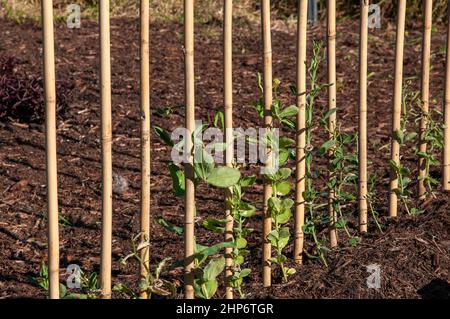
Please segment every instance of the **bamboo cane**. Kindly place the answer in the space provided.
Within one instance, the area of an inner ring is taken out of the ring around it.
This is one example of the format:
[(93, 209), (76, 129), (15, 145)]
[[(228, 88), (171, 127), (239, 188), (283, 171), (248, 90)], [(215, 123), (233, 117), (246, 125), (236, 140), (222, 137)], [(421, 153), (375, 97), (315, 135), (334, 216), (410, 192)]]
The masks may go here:
[(444, 119), (444, 143), (443, 166), (443, 189), (446, 191), (450, 191), (450, 9), (449, 12), (448, 26), (447, 37), (447, 45), (446, 66), (445, 89)]
[(295, 228), (294, 251), (294, 261), (300, 264), (302, 263), (302, 256), (304, 241), (304, 237), (303, 228), (304, 222), (305, 204), (303, 196), (305, 189), (305, 178), (306, 164), (305, 159), (306, 137), (306, 124), (305, 120), (306, 112), (306, 58), (307, 20), (308, 0), (299, 0), (298, 5), (297, 46), (297, 59), (296, 78), (297, 86), (297, 101), (298, 112), (297, 116), (296, 151), (296, 183), (295, 206)]
[(184, 0), (184, 13), (185, 53), (185, 95), (186, 111), (185, 124), (187, 132), (186, 141), (186, 149), (190, 152), (189, 161), (184, 165), (185, 169), (185, 260), (185, 299), (194, 299), (194, 292), (193, 288), (194, 276), (193, 270), (194, 266), (193, 260), (194, 250), (194, 232), (195, 196), (193, 162), (192, 152), (193, 144), (191, 138), (192, 133), (195, 129), (195, 107), (194, 84), (194, 0)]
[(359, 159), (359, 193), (358, 197), (359, 203), (359, 229), (361, 233), (367, 232), (367, 61), (368, 39), (368, 22), (369, 0), (362, 0), (361, 3), (360, 29), (359, 76), (359, 137), (358, 141)]
[[(328, 107), (329, 111), (336, 109), (336, 0), (328, 0), (327, 5), (327, 34), (328, 46), (327, 50), (328, 68), (328, 82), (330, 86), (328, 88)], [(335, 189), (330, 189), (328, 199), (328, 208), (330, 219), (330, 244), (331, 248), (335, 248), (337, 245), (337, 231), (334, 224), (337, 222), (337, 216), (334, 207), (335, 193)], [(336, 111), (328, 117), (328, 130), (330, 139), (334, 138), (336, 127)], [(329, 180), (335, 176), (335, 172), (329, 170)], [(330, 150), (329, 155), (331, 162), (334, 150)]]
[[(422, 50), (422, 68), (421, 91), (421, 103), (422, 107), (419, 134), (419, 150), (422, 154), (427, 152), (427, 144), (425, 139), (425, 135), (428, 124), (427, 120), (429, 111), (429, 89), (430, 67), (431, 38), (432, 18), (432, 0), (425, 0), (424, 5), (423, 35)], [(424, 200), (426, 193), (426, 187), (424, 179), (428, 173), (426, 165), (427, 161), (424, 157), (419, 157), (419, 161), (418, 165), (419, 167), (418, 190), (419, 199)]]
[[(392, 117), (392, 127), (391, 150), (391, 160), (398, 165), (400, 164), (400, 146), (399, 142), (395, 137), (395, 132), (401, 129), (401, 119), (402, 97), (403, 64), (404, 41), (405, 25), (406, 0), (399, 0), (398, 3), (397, 32), (396, 43), (395, 64), (394, 95)], [(398, 200), (395, 191), (398, 187), (398, 178), (394, 171), (391, 171), (390, 187), (389, 216), (392, 217), (397, 217), (397, 212)]]
[(58, 214), (58, 198), (57, 175), (56, 127), (56, 98), (55, 75), (54, 39), (53, 18), (53, 5), (52, 0), (42, 0), (43, 50), (45, 106), (46, 120), (45, 124), (46, 138), (46, 161), (47, 195), (48, 229), (48, 246), (49, 298), (54, 299), (59, 299), (59, 236), (58, 225), (59, 221)]
[[(272, 126), (271, 106), (272, 104), (272, 57), (271, 34), (270, 7), (270, 0), (261, 0), (261, 10), (263, 46), (263, 64), (264, 108), (264, 123), (267, 133)], [(271, 286), (271, 264), (269, 259), (271, 258), (271, 244), (267, 237), (271, 230), (272, 226), (272, 222), (269, 209), (268, 208), (268, 201), (272, 194), (272, 187), (267, 180), (264, 181), (263, 224), (263, 284), (265, 288)], [(269, 149), (266, 162), (265, 167), (269, 169), (272, 167), (271, 153)]]
[[(141, 181), (141, 218), (140, 222), (141, 240), (150, 244), (150, 177), (151, 173), (150, 154), (150, 70), (149, 43), (149, 21), (150, 17), (149, 6), (149, 0), (141, 0), (140, 5), (140, 41), (140, 55), (141, 71), (140, 75), (141, 91), (141, 99), (140, 103), (141, 107)], [(149, 254), (151, 249), (147, 246), (140, 251), (140, 257), (141, 261), (140, 268), (140, 279), (145, 281), (148, 276), (150, 260)], [(140, 291), (140, 298), (148, 298), (147, 291)]]
[(109, 0), (100, 0), (100, 32), (101, 72), (100, 76), (101, 84), (101, 132), (102, 154), (102, 235), (101, 258), (101, 288), (102, 298), (107, 299), (111, 298), (111, 262), (112, 240), (112, 134), (111, 111), (111, 82), (110, 59), (110, 32), (109, 9)]
[[(227, 145), (225, 156), (225, 161), (227, 166), (231, 167), (232, 163), (234, 150), (233, 145), (233, 134), (232, 130), (233, 124), (232, 112), (233, 108), (232, 103), (232, 23), (232, 18), (233, 0), (224, 0), (224, 29), (223, 33), (224, 51), (224, 107), (225, 141)], [(233, 241), (233, 227), (234, 223), (232, 211), (229, 205), (232, 195), (232, 189), (226, 189), (226, 216), (225, 241)], [(233, 299), (233, 290), (230, 284), (233, 273), (233, 261), (232, 254), (233, 248), (226, 248), (225, 252), (226, 260), (226, 299)]]

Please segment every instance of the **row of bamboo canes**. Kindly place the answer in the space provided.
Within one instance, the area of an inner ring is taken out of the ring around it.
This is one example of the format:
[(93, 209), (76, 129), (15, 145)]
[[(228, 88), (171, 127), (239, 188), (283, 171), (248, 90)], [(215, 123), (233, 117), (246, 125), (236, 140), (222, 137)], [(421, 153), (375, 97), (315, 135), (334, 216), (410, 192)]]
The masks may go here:
[[(59, 252), (57, 178), (55, 62), (52, 0), (42, 0), (45, 109), (46, 113), (46, 155), (48, 222), (49, 298), (59, 298)], [(100, 55), (101, 111), (102, 179), (101, 291), (103, 298), (111, 298), (112, 196), (112, 147), (109, 0), (100, 0)], [(294, 260), (301, 264), (304, 238), (303, 231), (305, 206), (303, 195), (305, 188), (305, 127), (306, 91), (307, 14), (308, 0), (298, 0), (297, 60), (297, 105), (299, 110), (297, 118), (296, 153), (296, 171)], [(140, 7), (140, 72), (141, 94), (140, 100), (141, 128), (141, 225), (142, 240), (149, 241), (150, 233), (150, 105), (149, 0), (141, 0)], [(367, 61), (369, 0), (361, 0), (359, 62), (359, 196), (359, 229), (361, 233), (367, 232)], [(194, 0), (184, 0), (185, 102), (186, 106), (185, 127), (192, 133), (195, 128), (194, 51)], [(272, 103), (272, 56), (270, 10), (270, 0), (261, 0), (261, 21), (263, 49), (264, 125), (268, 130), (272, 125), (270, 110)], [(224, 106), (225, 128), (232, 128), (233, 101), (232, 92), (232, 0), (224, 0), (223, 66), (224, 70)], [(392, 117), (392, 133), (400, 128), (406, 0), (398, 0), (398, 6), (394, 90)], [(336, 109), (336, 0), (327, 0), (327, 50), (328, 72), (328, 109)], [(432, 0), (424, 0), (424, 10), (421, 94), (423, 113), (429, 114), (429, 89), (432, 10)], [(194, 220), (195, 210), (194, 171), (188, 162), (185, 166), (186, 185), (185, 206), (185, 258), (194, 255)], [(445, 146), (443, 158), (443, 189), (450, 191), (450, 23), (448, 31), (445, 83)], [(271, 246), (266, 238), (271, 229), (271, 221), (267, 203), (272, 191), (269, 184), (264, 183), (263, 231), (263, 286), (271, 286)], [(193, 281), (193, 262), (187, 261), (185, 266), (185, 298), (194, 298)], [(389, 216), (397, 217), (397, 196), (394, 190), (398, 183), (394, 175), (390, 181), (390, 199)], [(151, 254), (148, 247), (141, 250), (140, 278), (146, 278)], [(226, 207), (226, 241), (232, 241), (233, 219), (230, 208)], [(426, 116), (423, 116), (420, 125), (420, 151), (426, 151), (427, 144), (424, 140), (424, 133), (427, 127)], [(391, 148), (391, 159), (399, 164), (400, 144), (392, 137)], [(330, 191), (328, 208), (332, 223), (337, 220), (332, 203), (335, 194)], [(231, 276), (233, 263), (228, 248), (226, 253), (226, 277)], [(336, 117), (335, 113), (328, 119), (328, 127), (331, 133), (336, 129)], [(337, 233), (333, 228), (330, 232), (331, 247), (337, 246)], [(232, 165), (233, 148), (226, 150), (226, 165)], [(423, 178), (427, 173), (422, 158), (419, 162), (419, 176)], [(419, 196), (424, 197), (426, 187), (419, 178)], [(233, 298), (233, 288), (227, 285), (225, 298)], [(232, 142), (232, 135), (226, 134), (226, 143)], [(192, 141), (186, 140), (187, 147), (192, 150)], [(231, 196), (228, 189), (224, 196)], [(145, 293), (141, 293), (141, 297), (146, 297)]]

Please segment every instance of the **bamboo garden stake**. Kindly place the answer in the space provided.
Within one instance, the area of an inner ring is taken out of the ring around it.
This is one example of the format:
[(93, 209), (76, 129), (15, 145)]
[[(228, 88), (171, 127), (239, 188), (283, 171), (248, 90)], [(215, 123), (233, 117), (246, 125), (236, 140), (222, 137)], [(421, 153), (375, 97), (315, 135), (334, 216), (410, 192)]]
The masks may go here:
[[(271, 105), (272, 107), (272, 57), (271, 34), (270, 7), (270, 0), (261, 0), (261, 10), (263, 46), (263, 64), (264, 110), (264, 125), (268, 133), (272, 126)], [(264, 184), (263, 219), (263, 286), (267, 287), (271, 286), (271, 264), (269, 259), (271, 258), (271, 244), (267, 237), (271, 231), (272, 221), (268, 207), (268, 201), (272, 194), (272, 189), (269, 183), (265, 180)], [(270, 169), (272, 166), (271, 153), (269, 149), (267, 156), (267, 159), (265, 165), (266, 169)]]
[[(391, 157), (391, 161), (397, 165), (400, 165), (400, 144), (395, 136), (397, 131), (401, 129), (401, 119), (402, 97), (403, 64), (404, 41), (406, 5), (406, 0), (398, 0), (397, 32), (396, 43), (395, 62), (394, 95), (392, 117)], [(395, 191), (398, 187), (398, 181), (397, 174), (391, 169), (390, 188), (389, 213), (389, 217), (396, 217), (398, 209), (398, 199)]]
[[(425, 139), (425, 135), (428, 124), (427, 120), (429, 111), (429, 90), (430, 68), (431, 37), (432, 21), (432, 0), (425, 0), (424, 5), (423, 35), (422, 52), (422, 68), (421, 91), (421, 108), (422, 106), (419, 134), (419, 151), (424, 154), (427, 152), (427, 144)], [(421, 200), (425, 199), (426, 191), (425, 180), (423, 179), (427, 176), (426, 159), (423, 157), (419, 157), (419, 162), (418, 195)]]
[(59, 299), (59, 234), (58, 225), (59, 221), (58, 210), (57, 164), (56, 137), (56, 96), (55, 73), (54, 39), (53, 16), (53, 5), (52, 0), (42, 0), (42, 7), (43, 48), (45, 106), (46, 122), (45, 120), (46, 142), (46, 158), (47, 198), (48, 226), (48, 247), (49, 297), (52, 299)]
[(306, 164), (305, 160), (306, 138), (306, 124), (305, 120), (306, 112), (306, 56), (307, 18), (308, 0), (299, 0), (298, 5), (297, 46), (297, 67), (296, 71), (297, 97), (296, 96), (298, 111), (296, 125), (297, 132), (296, 135), (296, 173), (295, 208), (295, 228), (294, 251), (294, 260), (298, 263), (302, 263), (302, 256), (304, 241), (304, 234), (303, 232), (305, 205), (303, 194), (305, 190), (305, 180)]
[(361, 233), (367, 232), (367, 212), (368, 208), (367, 201), (367, 61), (368, 39), (368, 22), (369, 0), (361, 0), (360, 33), (359, 72), (359, 137), (358, 141), (359, 159), (359, 187), (358, 191), (359, 211), (359, 229)]
[(445, 93), (444, 116), (444, 143), (443, 166), (443, 189), (446, 191), (450, 191), (450, 9), (449, 11), (448, 27), (447, 36), (447, 49), (446, 64), (445, 87)]
[(190, 151), (189, 162), (184, 164), (185, 174), (185, 299), (194, 299), (194, 292), (193, 288), (194, 276), (193, 270), (194, 266), (193, 260), (194, 250), (194, 228), (195, 206), (195, 193), (194, 182), (193, 159), (192, 153), (193, 145), (191, 135), (195, 129), (195, 110), (194, 87), (194, 0), (184, 0), (184, 30), (185, 42), (184, 46), (185, 54), (185, 97), (186, 109), (185, 124), (188, 134), (185, 143), (186, 149)]
[(111, 82), (110, 59), (110, 32), (109, 9), (109, 0), (100, 0), (100, 34), (101, 70), (100, 74), (101, 88), (101, 133), (102, 155), (102, 234), (101, 257), (101, 288), (102, 298), (107, 299), (111, 298), (111, 267), (112, 233), (112, 134), (111, 111)]
[[(233, 112), (232, 99), (232, 12), (233, 0), (224, 0), (224, 29), (223, 33), (224, 51), (224, 107), (225, 141), (227, 145), (225, 156), (225, 161), (227, 166), (231, 167), (232, 163), (234, 150), (233, 145), (233, 134), (232, 129), (233, 125), (232, 110)], [(232, 254), (233, 248), (225, 248), (226, 264), (226, 299), (233, 299), (233, 290), (230, 284), (230, 281), (233, 274), (233, 261)], [(234, 222), (232, 212), (228, 204), (231, 199), (231, 189), (225, 190), (226, 196), (226, 218), (225, 241), (233, 241), (233, 228)]]
[[(149, 267), (149, 262), (150, 222), (150, 178), (151, 174), (150, 153), (150, 68), (149, 45), (149, 0), (141, 0), (140, 5), (140, 71), (141, 99), (140, 103), (141, 111), (141, 116), (140, 120), (141, 128), (141, 210), (140, 231), (142, 235), (141, 240), (149, 244), (145, 247), (140, 251), (140, 257), (141, 261), (140, 268), (140, 279), (145, 281), (148, 275)], [(147, 298), (148, 296), (146, 291), (140, 291), (140, 298)]]
[[(336, 109), (336, 0), (328, 0), (327, 5), (327, 41), (328, 77), (328, 84), (330, 85), (328, 88), (328, 107), (329, 111)], [(330, 217), (330, 246), (333, 248), (337, 246), (337, 231), (335, 227), (337, 220), (336, 212), (334, 208), (335, 191), (331, 189), (329, 190), (328, 209)], [(328, 125), (329, 135), (332, 140), (336, 127), (336, 111), (328, 117)], [(329, 171), (329, 179), (333, 178), (334, 174), (333, 172)], [(333, 150), (330, 150), (329, 155), (331, 161), (331, 157), (333, 154)]]

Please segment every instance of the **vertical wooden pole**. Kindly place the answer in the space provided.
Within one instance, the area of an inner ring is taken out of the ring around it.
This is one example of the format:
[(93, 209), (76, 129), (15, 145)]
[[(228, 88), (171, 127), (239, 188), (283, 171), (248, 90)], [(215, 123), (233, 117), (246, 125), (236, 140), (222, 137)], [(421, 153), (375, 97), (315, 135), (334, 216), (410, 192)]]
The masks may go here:
[[(271, 129), (272, 125), (271, 107), (272, 103), (272, 56), (271, 33), (270, 6), (270, 0), (261, 0), (261, 9), (263, 48), (263, 70), (264, 104), (264, 123), (267, 133)], [(271, 266), (270, 262), (271, 254), (271, 245), (267, 237), (271, 230), (272, 226), (272, 222), (269, 209), (268, 208), (268, 201), (272, 194), (272, 187), (266, 179), (264, 182), (263, 215), (263, 286), (267, 287), (271, 286)], [(269, 170), (272, 167), (271, 154), (269, 151), (265, 165)]]
[(447, 37), (447, 45), (446, 66), (445, 89), (444, 115), (444, 143), (443, 166), (443, 189), (446, 191), (450, 191), (450, 9), (449, 12), (448, 26)]
[(111, 298), (111, 262), (112, 240), (112, 134), (111, 111), (111, 82), (110, 59), (110, 31), (109, 8), (109, 0), (100, 0), (100, 44), (101, 72), (100, 76), (101, 84), (101, 133), (102, 155), (102, 234), (101, 257), (101, 286), (102, 298), (107, 299)]
[(303, 224), (304, 226), (305, 204), (303, 194), (305, 190), (305, 183), (306, 161), (305, 157), (306, 141), (306, 123), (305, 119), (306, 115), (306, 56), (307, 46), (306, 42), (307, 36), (307, 20), (308, 0), (298, 0), (298, 7), (297, 43), (297, 66), (296, 70), (297, 102), (298, 111), (296, 124), (296, 178), (295, 211), (295, 228), (294, 251), (294, 261), (300, 264), (302, 263), (302, 256), (304, 241)]
[(48, 260), (49, 282), (49, 298), (54, 299), (59, 299), (59, 234), (58, 225), (59, 221), (58, 210), (57, 164), (56, 137), (56, 96), (55, 73), (54, 39), (53, 18), (53, 4), (52, 0), (42, 0), (43, 50), (45, 107), (46, 119), (45, 125), (46, 137), (46, 167), (47, 189), (48, 238)]
[(367, 232), (367, 61), (368, 39), (368, 22), (369, 0), (361, 0), (360, 33), (359, 72), (359, 137), (358, 141), (359, 159), (359, 190), (358, 194), (359, 208), (359, 229), (361, 233)]
[[(234, 151), (233, 144), (233, 134), (232, 129), (233, 125), (232, 110), (233, 112), (232, 79), (232, 18), (233, 0), (224, 0), (224, 29), (223, 33), (224, 57), (224, 111), (225, 133), (225, 143), (228, 145), (225, 154), (225, 161), (227, 166), (231, 167), (232, 165)], [(226, 195), (226, 210), (225, 214), (226, 218), (225, 241), (233, 241), (233, 227), (234, 223), (232, 211), (228, 204), (232, 196), (232, 189), (228, 189), (225, 191)], [(226, 260), (226, 299), (233, 299), (233, 290), (230, 284), (230, 281), (233, 274), (233, 259), (231, 255), (234, 248), (226, 248), (225, 252)]]
[[(328, 74), (328, 84), (331, 84), (328, 88), (328, 107), (329, 111), (336, 109), (336, 0), (327, 0), (327, 46)], [(334, 189), (329, 189), (328, 208), (330, 219), (330, 244), (331, 248), (337, 247), (337, 231), (334, 224), (337, 222), (337, 215), (334, 207), (335, 193)], [(335, 134), (336, 126), (336, 112), (335, 112), (329, 116), (328, 121), (329, 138), (333, 139)], [(329, 170), (329, 179), (331, 179), (335, 176), (335, 172)], [(331, 162), (334, 150), (330, 150), (329, 155)]]
[(186, 109), (185, 124), (187, 132), (186, 145), (186, 149), (190, 151), (189, 162), (185, 164), (185, 231), (185, 299), (194, 299), (194, 292), (193, 287), (194, 275), (193, 271), (194, 265), (192, 258), (194, 253), (194, 236), (195, 192), (192, 149), (193, 147), (191, 136), (195, 128), (195, 109), (194, 76), (194, 0), (184, 0), (184, 11), (185, 61), (185, 99)]
[[(396, 43), (395, 64), (394, 93), (392, 116), (392, 126), (391, 149), (391, 160), (397, 164), (400, 164), (400, 146), (399, 142), (395, 137), (395, 132), (401, 129), (402, 92), (403, 70), (404, 37), (405, 29), (406, 0), (399, 0), (398, 3), (397, 32)], [(392, 217), (397, 217), (398, 203), (397, 195), (394, 190), (398, 188), (398, 180), (395, 172), (391, 171), (390, 187), (389, 216)]]
[[(422, 154), (427, 152), (427, 143), (425, 139), (425, 135), (428, 124), (427, 120), (429, 111), (429, 89), (430, 67), (431, 40), (432, 18), (432, 0), (425, 0), (424, 5), (423, 30), (422, 55), (422, 68), (421, 91), (421, 104), (422, 110), (419, 133), (419, 150)], [(419, 167), (418, 190), (419, 199), (425, 199), (426, 193), (426, 187), (424, 179), (428, 173), (426, 165), (427, 161), (424, 157), (419, 157), (419, 161), (418, 165)]]
[[(150, 124), (150, 78), (149, 33), (149, 22), (150, 18), (149, 5), (149, 0), (141, 0), (140, 5), (140, 71), (141, 94), (140, 98), (141, 116), (140, 120), (141, 128), (141, 211), (140, 230), (142, 235), (141, 240), (150, 243), (150, 179), (151, 173)], [(150, 246), (147, 246), (140, 251), (141, 264), (140, 265), (140, 280), (147, 280), (150, 262), (149, 261)], [(140, 298), (148, 298), (147, 291), (140, 291)]]

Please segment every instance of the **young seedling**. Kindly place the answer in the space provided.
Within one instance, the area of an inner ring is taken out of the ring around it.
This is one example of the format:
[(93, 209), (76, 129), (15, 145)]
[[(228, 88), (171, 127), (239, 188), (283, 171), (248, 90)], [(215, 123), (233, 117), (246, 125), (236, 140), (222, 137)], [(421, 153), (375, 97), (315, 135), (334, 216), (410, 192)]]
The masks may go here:
[(166, 264), (171, 258), (165, 258), (159, 262), (153, 274), (146, 263), (142, 263), (141, 251), (147, 248), (150, 244), (148, 239), (140, 233), (131, 239), (132, 247), (132, 252), (120, 260), (121, 265), (126, 266), (129, 259), (136, 259), (140, 265), (144, 264), (146, 268), (146, 274), (145, 278), (141, 278), (139, 282), (139, 293), (135, 293), (125, 285), (120, 283), (115, 285), (113, 288), (113, 292), (121, 292), (133, 298), (139, 298), (139, 296), (146, 296), (149, 300), (154, 295), (162, 296), (166, 297), (175, 295), (176, 291), (175, 285), (170, 281), (160, 278), (160, 276)]
[[(405, 147), (409, 143), (415, 141), (418, 133), (412, 132), (408, 132), (410, 122), (410, 118), (414, 111), (414, 106), (418, 103), (419, 93), (420, 92), (411, 90), (411, 81), (406, 81), (402, 95), (400, 126), (398, 130), (394, 131), (394, 138), (396, 141), (399, 148)], [(417, 215), (423, 212), (417, 208), (410, 208), (410, 198), (412, 194), (409, 188), (412, 181), (410, 170), (399, 161), (390, 160), (389, 165), (397, 181), (397, 187), (392, 190), (400, 199), (408, 215)]]
[[(233, 274), (230, 279), (230, 286), (237, 291), (242, 299), (247, 297), (247, 294), (243, 292), (242, 285), (244, 278), (250, 274), (251, 269), (247, 268), (242, 268), (245, 262), (245, 258), (250, 252), (247, 248), (248, 243), (246, 238), (248, 237), (253, 230), (245, 226), (247, 219), (255, 215), (256, 213), (256, 207), (242, 200), (243, 194), (242, 189), (253, 185), (256, 179), (256, 176), (242, 177), (241, 178), (238, 183), (231, 188), (231, 198), (228, 204), (231, 209), (234, 222), (233, 233), (233, 241), (235, 245), (232, 251), (231, 256), (233, 260)], [(223, 234), (225, 230), (226, 219), (219, 220), (210, 218), (203, 222), (203, 226), (211, 231)]]
[[(194, 255), (187, 258), (192, 258), (194, 278), (193, 287), (195, 295), (199, 298), (209, 299), (213, 297), (217, 291), (218, 285), (217, 277), (224, 269), (226, 260), (222, 257), (212, 257), (225, 248), (235, 248), (237, 244), (234, 242), (224, 242), (208, 247), (196, 243), (194, 238)], [(212, 155), (207, 151), (205, 145), (197, 136), (207, 127), (203, 126), (196, 128), (192, 135), (192, 140), (194, 147), (194, 159), (193, 163), (194, 179), (194, 185), (195, 189), (200, 183), (205, 183), (212, 186), (224, 189), (231, 188), (238, 184), (241, 178), (241, 174), (237, 168), (224, 166), (216, 166)], [(173, 191), (176, 196), (184, 196), (185, 192), (185, 181), (184, 172), (179, 166), (172, 162), (169, 162), (169, 170), (172, 178), (173, 186)], [(168, 133), (163, 128), (155, 127), (155, 132), (168, 146), (180, 149), (184, 144), (184, 140), (176, 145), (171, 139)], [(205, 223), (209, 227), (219, 229), (224, 225), (222, 220), (216, 221), (211, 219)], [(180, 234), (185, 232), (163, 220), (159, 219), (161, 225)], [(215, 150), (224, 150), (225, 145), (213, 145)], [(209, 263), (205, 263), (209, 258)]]
[[(291, 185), (288, 180), (292, 173), (290, 169), (283, 167), (287, 162), (292, 154), (295, 141), (286, 137), (275, 138), (274, 131), (271, 129), (260, 143), (264, 143), (267, 148), (270, 149), (272, 154), (278, 154), (278, 168), (265, 172), (264, 177), (270, 186), (272, 190), (271, 196), (268, 200), (268, 206), (272, 222), (273, 230), (268, 234), (267, 239), (275, 249), (275, 256), (271, 257), (270, 261), (280, 267), (283, 277), (283, 281), (287, 282), (289, 276), (295, 273), (295, 269), (284, 266), (287, 258), (282, 252), (289, 242), (290, 238), (290, 232), (289, 227), (285, 226), (290, 220), (292, 216), (293, 200), (289, 198), (283, 198), (291, 192)], [(295, 105), (284, 107), (281, 100), (278, 95), (278, 89), (281, 82), (276, 79), (273, 84), (274, 92), (274, 97), (271, 109), (271, 114), (274, 122), (289, 129), (295, 129), (295, 125), (292, 120), (297, 115), (298, 109)], [(261, 97), (255, 106), (258, 113), (262, 118), (263, 115), (263, 100)], [(258, 84), (263, 94), (261, 78), (258, 74)]]
[(371, 174), (369, 177), (369, 188), (367, 194), (367, 198), (369, 211), (372, 216), (377, 227), (380, 232), (383, 233), (383, 229), (382, 226), (379, 221), (379, 214), (375, 207), (375, 206), (377, 199), (375, 195), (376, 195), (376, 183), (379, 177), (375, 174)]
[[(423, 180), (425, 187), (425, 196), (430, 195), (435, 198), (434, 189), (441, 183), (430, 175), (430, 171), (432, 167), (437, 167), (440, 165), (440, 161), (436, 156), (436, 151), (442, 151), (444, 144), (444, 136), (443, 115), (440, 111), (433, 107), (427, 114), (421, 113), (422, 118), (425, 118), (426, 126), (422, 134), (422, 142), (426, 143), (427, 147), (425, 153), (416, 147), (414, 150), (416, 156), (420, 157), (424, 169), (425, 175), (421, 177), (420, 175), (418, 180)], [(420, 117), (417, 117), (416, 123), (420, 121)]]
[[(68, 288), (63, 283), (59, 283), (60, 299), (94, 299), (98, 298), (100, 291), (100, 286), (98, 282), (97, 275), (95, 272), (89, 274), (84, 272), (80, 270), (80, 273), (78, 274), (80, 283), (80, 293), (69, 293)], [(49, 279), (48, 268), (46, 264), (42, 261), (40, 268), (38, 276), (32, 277), (29, 278), (30, 282), (48, 292), (49, 286)]]

